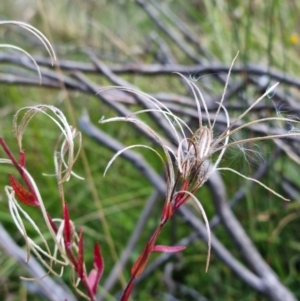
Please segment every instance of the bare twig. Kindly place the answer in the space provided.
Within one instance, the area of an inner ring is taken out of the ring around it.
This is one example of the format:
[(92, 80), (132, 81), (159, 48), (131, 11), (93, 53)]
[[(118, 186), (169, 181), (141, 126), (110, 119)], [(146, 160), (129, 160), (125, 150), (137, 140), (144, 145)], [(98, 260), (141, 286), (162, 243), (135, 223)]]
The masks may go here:
[(211, 59), (211, 55), (203, 48), (199, 42), (200, 38), (189, 29), (187, 25), (170, 10), (165, 6), (161, 3), (159, 3), (155, 0), (148, 1), (153, 5), (153, 6), (167, 17), (173, 24), (183, 35), (187, 41), (192, 43), (194, 45), (204, 58), (209, 59), (207, 58)]
[[(209, 64), (205, 65), (198, 64), (194, 65), (166, 64), (168, 65), (154, 64), (130, 63), (119, 65), (111, 65), (107, 67), (115, 74), (137, 74), (150, 76), (161, 75), (170, 75), (174, 72), (176, 72), (188, 75), (192, 74), (198, 77), (209, 74), (214, 74), (218, 73), (223, 74), (227, 74), (230, 66), (214, 62), (210, 62)], [(245, 76), (267, 76), (270, 80), (279, 81), (288, 85), (298, 88), (300, 87), (300, 79), (294, 76), (292, 76), (275, 69), (270, 69), (249, 63), (247, 66), (239, 66), (237, 65), (232, 68), (232, 74), (237, 74)], [(85, 63), (67, 60), (61, 60), (59, 63), (61, 70), (70, 71), (80, 71), (84, 73), (101, 73), (101, 70), (91, 63)], [(33, 67), (28, 58), (24, 56), (5, 54), (0, 52), (0, 62), (7, 63), (13, 63), (25, 67)], [(39, 57), (33, 57), (40, 66), (51, 67), (51, 60)]]
[(168, 37), (172, 39), (175, 44), (193, 61), (199, 63), (200, 61), (198, 57), (180, 38), (175, 32), (170, 30), (169, 28), (158, 15), (155, 9), (149, 5), (146, 1), (142, 0), (136, 0), (136, 3), (140, 5), (155, 23)]
[(296, 301), (296, 299), (288, 289), (282, 285), (275, 273), (272, 270), (266, 263), (256, 249), (240, 224), (230, 209), (226, 199), (225, 187), (219, 173), (215, 172), (209, 179), (208, 184), (210, 186), (213, 193), (213, 200), (217, 211), (225, 227), (238, 247), (242, 255), (258, 276), (259, 276), (264, 287), (264, 294), (268, 296), (272, 300), (276, 301), (287, 300)]

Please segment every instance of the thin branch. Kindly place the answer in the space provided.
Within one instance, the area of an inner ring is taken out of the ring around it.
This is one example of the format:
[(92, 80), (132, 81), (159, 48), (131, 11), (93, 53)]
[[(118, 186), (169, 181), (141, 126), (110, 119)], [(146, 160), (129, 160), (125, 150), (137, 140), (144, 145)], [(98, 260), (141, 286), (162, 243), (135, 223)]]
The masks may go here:
[[(209, 74), (224, 74), (228, 73), (230, 65), (223, 65), (215, 62), (211, 62), (204, 66), (200, 64), (192, 65), (169, 64), (165, 65), (157, 64), (127, 63), (120, 65), (110, 65), (109, 68), (114, 74), (135, 74), (151, 76), (160, 75), (170, 75), (175, 72), (187, 75), (193, 74), (198, 77)], [(294, 76), (292, 76), (275, 69), (270, 69), (249, 63), (247, 66), (233, 66), (231, 73), (242, 75), (247, 78), (247, 76), (267, 76), (269, 80), (279, 81), (282, 83), (299, 88), (300, 86), (300, 79)], [(103, 73), (94, 64), (79, 62), (68, 60), (61, 60), (59, 63), (60, 69), (68, 71), (80, 71), (84, 73)], [(7, 63), (13, 63), (25, 67), (32, 66), (29, 59), (24, 56), (18, 56), (6, 54), (0, 52), (0, 62)], [(33, 57), (40, 66), (51, 67), (51, 60), (49, 59), (38, 57)]]
[(202, 55), (204, 58), (208, 58), (211, 59), (211, 57), (210, 53), (205, 50), (201, 45), (199, 42), (200, 38), (200, 37), (193, 33), (183, 21), (179, 18), (169, 9), (161, 3), (159, 3), (155, 0), (150, 0), (151, 4), (158, 10), (173, 23), (173, 27), (174, 26), (180, 31), (187, 41), (192, 43)]
[(136, 0), (136, 3), (139, 4), (150, 17), (154, 22), (171, 40), (181, 49), (184, 54), (193, 61), (199, 63), (200, 61), (197, 55), (189, 48), (187, 46), (179, 36), (173, 31), (171, 31), (165, 22), (158, 15), (156, 10), (151, 7), (147, 2), (148, 1), (140, 0)]
[(290, 291), (283, 285), (282, 285), (274, 271), (268, 266), (259, 253), (232, 212), (226, 200), (226, 193), (224, 184), (218, 172), (214, 172), (210, 177), (208, 183), (213, 193), (213, 199), (217, 213), (219, 214), (223, 224), (237, 246), (246, 261), (260, 278), (261, 282), (264, 286), (264, 294), (268, 296), (271, 300), (278, 301), (284, 300), (288, 301), (296, 301), (296, 299)]

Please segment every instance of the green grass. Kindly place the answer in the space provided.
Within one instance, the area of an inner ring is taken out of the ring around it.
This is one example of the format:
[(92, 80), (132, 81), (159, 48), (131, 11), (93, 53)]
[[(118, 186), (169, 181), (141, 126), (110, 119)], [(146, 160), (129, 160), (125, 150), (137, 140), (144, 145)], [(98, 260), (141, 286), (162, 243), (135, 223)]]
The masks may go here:
[[(191, 1), (190, 5), (177, 1), (161, 1), (181, 17), (196, 33), (202, 46), (221, 62), (229, 64), (236, 53), (240, 49), (239, 64), (250, 62), (264, 66), (275, 67), (291, 74), (299, 76), (299, 52), (300, 42), (293, 41), (293, 36), (299, 32), (299, 4), (295, 1), (244, 2), (238, 1)], [(149, 34), (158, 29), (141, 9), (132, 1), (66, 1), (22, 1), (15, 7), (6, 0), (0, 12), (1, 16), (6, 19), (25, 21), (37, 27), (56, 45), (59, 58), (85, 60), (84, 55), (71, 51), (71, 47), (91, 47), (96, 53), (114, 56), (110, 63), (127, 60), (139, 62), (153, 62), (153, 56), (142, 54), (140, 50), (146, 45)], [(73, 220), (84, 227), (86, 251), (90, 250), (95, 241), (100, 242), (105, 260), (104, 280), (114, 263), (98, 210), (100, 202), (111, 233), (115, 250), (120, 254), (134, 228), (144, 204), (152, 190), (151, 185), (128, 163), (119, 158), (113, 165), (105, 178), (103, 172), (113, 153), (84, 136), (83, 146), (88, 162), (88, 168), (81, 156), (74, 170), (87, 179), (83, 181), (74, 179), (65, 186), (65, 193)], [(282, 219), (291, 212), (298, 212), (298, 206), (290, 207), (255, 184), (247, 192), (247, 197), (234, 208), (235, 213), (262, 255), (288, 287), (300, 298), (299, 281), (300, 262), (298, 233), (300, 219), (291, 220), (271, 244), (269, 238)], [(94, 124), (102, 117), (116, 116), (113, 112), (94, 97), (75, 92), (69, 92), (67, 98), (65, 92), (36, 87), (8, 86), (0, 85), (0, 132), (12, 149), (17, 153), (17, 146), (12, 134), (12, 119), (16, 111), (25, 105), (44, 103), (56, 105), (64, 111), (70, 120), (78, 118), (84, 108), (88, 111)], [(209, 271), (204, 273), (206, 247), (203, 242), (198, 241), (186, 249), (182, 258), (176, 259), (183, 265), (173, 278), (196, 290), (213, 301), (224, 300), (265, 300), (262, 296), (251, 290), (213, 255)], [(55, 179), (50, 177), (40, 177), (41, 173), (53, 172), (52, 153), (58, 130), (46, 120), (38, 117), (29, 127), (23, 144), (27, 152), (28, 168), (36, 179), (49, 212), (55, 216), (62, 216)], [(18, 277), (24, 275), (24, 271), (15, 266), (12, 260), (2, 253), (0, 259), (0, 295), (10, 296), (12, 300), (43, 300), (29, 294), (26, 298)], [(160, 91), (176, 93), (183, 90), (174, 77), (152, 78), (133, 75), (124, 78), (147, 92)], [(168, 291), (160, 280), (164, 270), (162, 267), (137, 286), (135, 300), (166, 300), (160, 293)], [(265, 183), (276, 189), (276, 181), (280, 181), (281, 174), (287, 175), (299, 185), (299, 167), (288, 159), (276, 164), (264, 179)], [(32, 53), (44, 54), (35, 38), (27, 40), (20, 30), (0, 28), (0, 42), (6, 41), (23, 47)], [(150, 143), (127, 125), (110, 124), (100, 127), (127, 145), (139, 142)], [(0, 221), (21, 246), (25, 244), (9, 217), (5, 193), (0, 191)], [(158, 216), (153, 215), (146, 227), (124, 273), (125, 279), (129, 279), (129, 269), (158, 221)], [(224, 174), (229, 199), (246, 182), (234, 175)], [(219, 227), (215, 231), (216, 236), (239, 258), (239, 253), (223, 228)], [(199, 195), (209, 216), (213, 216), (214, 210), (206, 188), (202, 188)], [(175, 234), (178, 239), (190, 233), (190, 229), (178, 218), (176, 222)], [(150, 152), (141, 151), (158, 172), (162, 171), (160, 163)], [(8, 184), (6, 174), (12, 171), (6, 165), (1, 167), (0, 188)], [(159, 240), (165, 244), (172, 243), (170, 237), (173, 229), (168, 225)], [(187, 58), (167, 39), (179, 62), (188, 63)], [(232, 162), (230, 155), (224, 164), (241, 169), (242, 159)], [(29, 211), (36, 221), (40, 221), (43, 229), (42, 219), (35, 208)], [(221, 92), (221, 86), (211, 86), (207, 93)], [(269, 143), (264, 152), (266, 156), (273, 150), (274, 144)], [(91, 266), (92, 252), (86, 252), (87, 265)], [(245, 93), (247, 100), (255, 98), (249, 88)], [(108, 84), (106, 80), (97, 77), (98, 84)], [(93, 184), (86, 173), (86, 167), (91, 172)], [(186, 295), (182, 295), (180, 300), (190, 300)], [(96, 186), (97, 198), (93, 192), (92, 185)], [(154, 213), (159, 214), (159, 208), (155, 208)]]

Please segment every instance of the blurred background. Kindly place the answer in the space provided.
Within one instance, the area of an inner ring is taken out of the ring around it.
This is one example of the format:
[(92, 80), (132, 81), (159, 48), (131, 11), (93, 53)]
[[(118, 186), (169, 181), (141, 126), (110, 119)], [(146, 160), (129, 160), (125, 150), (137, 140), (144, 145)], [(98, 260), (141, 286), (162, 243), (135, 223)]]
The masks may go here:
[[(53, 68), (41, 42), (33, 35), (15, 26), (0, 26), (0, 42), (19, 46), (32, 54), (42, 69), (43, 83), (41, 87), (32, 63), (21, 54), (12, 50), (0, 49), (0, 132), (11, 148), (17, 152), (17, 145), (12, 130), (13, 115), (23, 106), (45, 103), (57, 106), (65, 113), (69, 121), (83, 131), (83, 150), (75, 167), (75, 172), (85, 178), (84, 182), (75, 178), (65, 185), (65, 193), (72, 219), (77, 226), (82, 225), (85, 236), (86, 263), (92, 265), (92, 248), (95, 242), (100, 243), (105, 261), (105, 270), (101, 284), (109, 293), (104, 300), (116, 300), (130, 276), (130, 269), (159, 221), (164, 198), (153, 184), (133, 162), (118, 158), (104, 177), (103, 173), (108, 162), (114, 154), (113, 142), (119, 141), (125, 146), (138, 143), (156, 147), (149, 137), (143, 137), (131, 124), (121, 123), (99, 125), (99, 120), (120, 115), (123, 108), (135, 112), (143, 107), (139, 100), (127, 93), (114, 89), (95, 94), (101, 88), (113, 85), (131, 85), (156, 97), (186, 121), (192, 128), (197, 129), (197, 112), (192, 93), (174, 72), (181, 72), (197, 84), (204, 96), (210, 113), (214, 115), (224, 89), (227, 72), (238, 50), (239, 55), (234, 65), (225, 100), (231, 119), (237, 117), (271, 85), (279, 81), (280, 85), (276, 92), (268, 96), (247, 116), (246, 121), (275, 116), (291, 117), (299, 121), (300, 56), (300, 2), (289, 0), (250, 1), (200, 0), (182, 1), (178, 0), (68, 1), (15, 0), (1, 2), (0, 19), (27, 22), (43, 32), (55, 48), (58, 62)], [(227, 203), (263, 259), (277, 275), (280, 283), (293, 293), (296, 301), (300, 296), (299, 184), (299, 145), (296, 138), (237, 145), (228, 151), (222, 166), (231, 167), (248, 176), (254, 177), (292, 200), (288, 204), (261, 187), (235, 175), (225, 172), (221, 174), (225, 186)], [(165, 228), (159, 240), (161, 244), (174, 244), (185, 238), (188, 245), (186, 250), (159, 262), (160, 254), (152, 254), (149, 264), (153, 269), (150, 275), (145, 275), (135, 287), (132, 300), (221, 300), (277, 300), (269, 294), (254, 288), (213, 252), (208, 273), (204, 272), (207, 252), (207, 246), (187, 216), (177, 214)], [(36, 180), (48, 210), (54, 216), (61, 216), (60, 202), (55, 178), (40, 176), (44, 173), (53, 174), (53, 149), (60, 131), (49, 121), (39, 117), (33, 120), (25, 134), (23, 146), (27, 154), (27, 167)], [(31, 283), (20, 280), (20, 276), (32, 277), (29, 271), (17, 264), (15, 259), (0, 249), (0, 300), (49, 300)], [(243, 262), (243, 254), (228, 230), (217, 217), (219, 209), (213, 199), (214, 186), (201, 187), (197, 194), (212, 224), (214, 234), (237, 262)], [(266, 134), (299, 131), (288, 123), (272, 122), (265, 127), (260, 125), (240, 132), (231, 139), (237, 140)], [(0, 222), (19, 246), (24, 248), (24, 241), (15, 226), (9, 212), (5, 193), (3, 188), (0, 192)], [(127, 258), (123, 268), (114, 279), (110, 273), (128, 244), (130, 235), (138, 229), (138, 239), (127, 250)], [(160, 177), (163, 173), (161, 163), (154, 154), (146, 150), (136, 151)], [(1, 166), (0, 188), (8, 184), (7, 174), (12, 170), (7, 166)], [(43, 220), (36, 208), (29, 208), (28, 213), (44, 228)], [(155, 120), (144, 114), (140, 117), (164, 135)], [(216, 124), (216, 135), (226, 129), (222, 113)], [(245, 266), (260, 279), (256, 269), (246, 259)], [(197, 218), (202, 218), (192, 204), (187, 204)], [(67, 269), (62, 279), (68, 286), (70, 277)], [(92, 125), (99, 131), (97, 136), (92, 134)], [(144, 212), (151, 199), (155, 199), (152, 206)], [(108, 290), (108, 277), (113, 280)], [(138, 223), (144, 211), (143, 223)]]

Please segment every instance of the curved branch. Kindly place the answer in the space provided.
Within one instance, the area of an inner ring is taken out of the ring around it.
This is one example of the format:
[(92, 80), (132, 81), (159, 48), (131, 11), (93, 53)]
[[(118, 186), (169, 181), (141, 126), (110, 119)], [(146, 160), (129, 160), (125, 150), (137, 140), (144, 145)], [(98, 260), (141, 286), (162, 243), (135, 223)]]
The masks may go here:
[(220, 175), (218, 172), (215, 172), (209, 177), (208, 184), (213, 194), (213, 199), (217, 213), (219, 214), (223, 224), (237, 246), (246, 261), (260, 278), (264, 288), (263, 293), (268, 296), (271, 300), (278, 301), (295, 301), (297, 300), (293, 295), (280, 281), (272, 269), (268, 266), (259, 253), (232, 212), (227, 202), (225, 187)]

